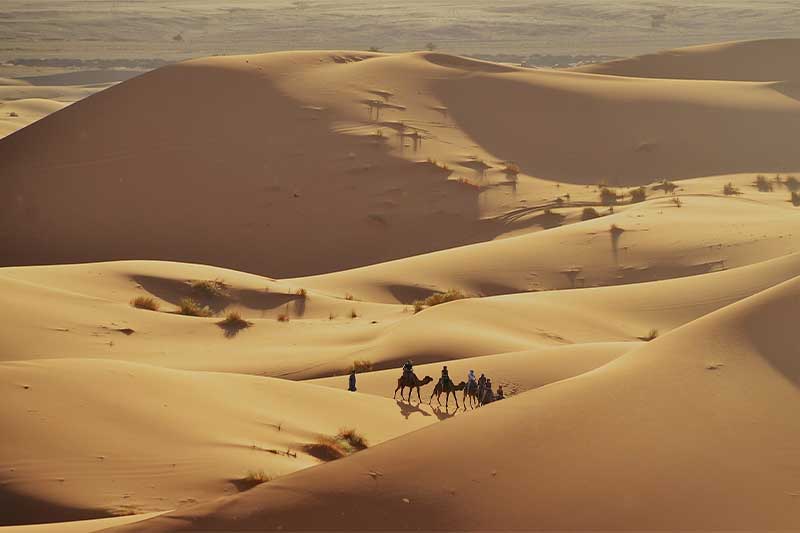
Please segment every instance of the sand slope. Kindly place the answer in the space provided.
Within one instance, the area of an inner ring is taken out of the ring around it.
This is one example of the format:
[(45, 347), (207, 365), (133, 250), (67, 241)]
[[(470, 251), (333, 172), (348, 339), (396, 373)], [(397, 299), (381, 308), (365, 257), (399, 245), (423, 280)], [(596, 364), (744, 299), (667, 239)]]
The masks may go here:
[[(572, 201), (597, 201), (597, 192), (581, 185), (603, 182), (622, 185), (741, 172), (789, 172), (800, 168), (794, 140), (800, 132), (800, 103), (768, 83), (645, 79), (522, 69), (435, 53), (386, 55), (355, 52), (297, 52), (194, 60), (150, 72), (87, 98), (0, 142), (5, 203), (0, 206), (0, 244), (7, 252), (0, 259), (2, 265), (141, 258), (176, 260), (218, 265), (279, 277), (318, 274), (491, 239), (511, 232), (538, 231), (543, 220), (518, 219), (512, 228), (500, 215), (515, 213), (520, 206), (551, 202), (568, 193)], [(522, 168), (516, 177), (503, 171), (508, 160)], [(793, 43), (775, 44), (791, 55)]]
[[(797, 399), (798, 351), (792, 338), (784, 334), (791, 329), (800, 293), (800, 279), (795, 279), (703, 318), (622, 357), (596, 371), (521, 396), (394, 441), (348, 459), (278, 480), (243, 495), (119, 529), (123, 531), (163, 531), (237, 527), (344, 530), (392, 527), (396, 529), (650, 529), (792, 529), (800, 527), (800, 515), (795, 505), (796, 481), (788, 465), (800, 460), (795, 449), (782, 445), (800, 438), (800, 425), (790, 413)], [(376, 482), (364, 474), (369, 470), (382, 473)], [(513, 444), (515, 453), (504, 451)]]
[(573, 71), (633, 77), (688, 79), (699, 80), (768, 81), (800, 81), (800, 69), (793, 59), (800, 51), (800, 39), (772, 39), (768, 40), (740, 41), (698, 46), (669, 50), (657, 53), (603, 63), (576, 67)]
[[(294, 293), (306, 285), (197, 265), (156, 262), (130, 262), (61, 266), (7, 268), (0, 271), (2, 294), (0, 358), (5, 361), (57, 358), (107, 358), (174, 368), (248, 373), (306, 380), (341, 373), (356, 360), (369, 360), (376, 369), (397, 368), (409, 357), (418, 363), (443, 361), (562, 345), (602, 342), (637, 342), (654, 328), (662, 334), (717, 309), (800, 274), (800, 256), (795, 254), (750, 266), (708, 274), (658, 282), (552, 292), (536, 292), (458, 301), (414, 313), (408, 306), (348, 300), (344, 289), (328, 292), (309, 289), (304, 299)], [(220, 313), (214, 318), (185, 317), (174, 313), (177, 301), (191, 295)], [(188, 285), (193, 280), (216, 280), (227, 283), (227, 297), (203, 298)], [(237, 309), (254, 325), (244, 330), (228, 331), (217, 324), (229, 309)], [(138, 310), (128, 303), (135, 296), (153, 295), (163, 305), (160, 312)], [(284, 311), (292, 318), (287, 323), (275, 320)]]
[(258, 377), (178, 371), (109, 360), (64, 359), (6, 363), (0, 365), (0, 390), (3, 398), (0, 421), (7, 434), (0, 444), (0, 506), (15, 510), (2, 516), (2, 524), (44, 522), (169, 509), (249, 488), (243, 480), (250, 471), (263, 471), (273, 478), (320, 462), (303, 450), (303, 445), (314, 442), (318, 434), (335, 435), (341, 427), (354, 427), (373, 445), (431, 423), (431, 418), (405, 413), (391, 400), (302, 383)]

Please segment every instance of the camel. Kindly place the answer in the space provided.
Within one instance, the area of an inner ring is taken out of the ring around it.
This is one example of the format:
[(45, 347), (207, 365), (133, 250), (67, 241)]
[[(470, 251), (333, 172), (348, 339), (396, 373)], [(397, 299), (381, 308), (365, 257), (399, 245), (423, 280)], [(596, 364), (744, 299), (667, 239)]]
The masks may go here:
[(442, 381), (440, 380), (435, 387), (433, 392), (429, 401), (429, 405), (435, 395), (437, 398), (437, 403), (441, 406), (440, 400), (440, 396), (442, 392), (446, 392), (446, 410), (448, 406), (449, 395), (452, 394), (456, 403), (457, 410), (459, 406), (457, 398), (456, 392), (462, 390), (466, 387), (466, 383), (462, 380), (458, 385), (454, 385), (450, 380), (446, 391), (444, 390), (442, 385)]
[(467, 407), (467, 398), (469, 398), (469, 404), (470, 408), (474, 407), (473, 403), (479, 406), (479, 388), (477, 382), (473, 382), (466, 385), (464, 389), (463, 397), (464, 411)]
[(400, 390), (401, 395), (401, 399), (403, 399), (403, 392), (405, 387), (409, 387), (409, 394), (408, 399), (409, 403), (414, 388), (416, 388), (418, 395), (418, 401), (421, 402), (420, 391), (420, 387), (428, 384), (434, 380), (431, 376), (426, 376), (420, 381), (415, 374), (411, 374), (410, 378), (407, 378), (405, 372), (399, 379), (398, 377), (397, 387), (394, 393), (394, 397), (396, 398), (397, 391)]

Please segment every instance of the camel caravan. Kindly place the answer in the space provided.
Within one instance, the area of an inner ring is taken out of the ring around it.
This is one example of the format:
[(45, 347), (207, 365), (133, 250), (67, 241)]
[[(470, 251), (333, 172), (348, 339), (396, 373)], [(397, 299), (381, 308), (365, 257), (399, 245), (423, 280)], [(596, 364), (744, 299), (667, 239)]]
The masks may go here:
[[(466, 381), (455, 384), (450, 378), (446, 364), (442, 369), (440, 378), (435, 386), (428, 403), (430, 404), (435, 396), (439, 406), (441, 394), (445, 392), (445, 407), (448, 408), (449, 396), (453, 395), (458, 410), (459, 406), (456, 392), (463, 391), (462, 402), (466, 411), (468, 401), (470, 408), (478, 407), (505, 398), (502, 386), (498, 386), (497, 393), (493, 392), (491, 379), (482, 374), (476, 379), (474, 370), (469, 370)], [(413, 364), (409, 360), (403, 366), (403, 373), (398, 380), (394, 398), (400, 390), (401, 399), (405, 399), (403, 395), (405, 388), (410, 388), (407, 401), (411, 401), (412, 392), (416, 388), (418, 399), (421, 403), (420, 388), (434, 381), (431, 376), (426, 376), (420, 380), (413, 371)]]

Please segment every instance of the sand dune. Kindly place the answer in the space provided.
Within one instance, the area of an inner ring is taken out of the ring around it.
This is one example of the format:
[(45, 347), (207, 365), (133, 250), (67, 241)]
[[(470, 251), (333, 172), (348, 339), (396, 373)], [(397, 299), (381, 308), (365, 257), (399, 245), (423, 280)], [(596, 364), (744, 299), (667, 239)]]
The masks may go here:
[[(409, 529), (510, 529), (535, 527), (542, 529), (795, 529), (800, 523), (794, 503), (795, 480), (786, 465), (798, 461), (796, 451), (777, 444), (797, 440), (800, 427), (788, 413), (797, 396), (797, 348), (786, 333), (793, 322), (800, 293), (800, 280), (795, 279), (710, 315), (627, 354), (599, 370), (524, 395), (391, 442), (348, 459), (283, 478), (248, 493), (119, 529), (123, 531), (163, 531), (237, 527), (344, 530), (384, 528)], [(368, 479), (366, 471), (381, 472), (377, 480)], [(513, 445), (514, 454), (503, 451)]]
[[(376, 369), (397, 368), (409, 357), (420, 364), (564, 345), (603, 342), (637, 342), (655, 328), (662, 334), (708, 313), (800, 274), (800, 254), (726, 271), (657, 282), (551, 292), (537, 292), (461, 300), (415, 313), (408, 306), (348, 300), (344, 288), (336, 288), (334, 293), (309, 289), (306, 298), (295, 293), (305, 285), (203, 266), (156, 262), (130, 262), (61, 266), (6, 268), (0, 274), (4, 305), (0, 311), (0, 359), (8, 361), (55, 358), (108, 358), (180, 369), (236, 372), (304, 379), (340, 374), (356, 360), (369, 360)], [(204, 318), (175, 315), (177, 301), (188, 295), (218, 311), (218, 317)], [(216, 323), (231, 309), (239, 310), (254, 326), (230, 334)], [(226, 283), (226, 295), (207, 299), (189, 286), (193, 280), (216, 280)], [(129, 303), (133, 297), (152, 295), (162, 304), (161, 313), (135, 309)], [(289, 323), (275, 320), (281, 313), (288, 313)]]
[(23, 127), (63, 108), (66, 104), (58, 101), (46, 99), (31, 98), (27, 99), (16, 100), (0, 103), (0, 137), (4, 137), (14, 132)]
[[(435, 52), (388, 54), (351, 51), (308, 51), (198, 59), (159, 69), (98, 92), (98, 87), (40, 86), (0, 79), (0, 114), (18, 106), (20, 123), (66, 106), (0, 140), (0, 425), (0, 510), (0, 523), (44, 531), (313, 530), (619, 530), (800, 529), (795, 475), (800, 424), (792, 419), (800, 369), (792, 335), (800, 297), (800, 185), (791, 173), (800, 170), (797, 40), (784, 39), (694, 47), (569, 71), (527, 69)], [(458, 383), (471, 368), (503, 386), (510, 399), (475, 410), (429, 405), (432, 383), (409, 403), (391, 398), (404, 360), (413, 358), (418, 376), (438, 377), (443, 364)], [(351, 427), (368, 438), (371, 448), (325, 465), (313, 443)], [(452, 289), (469, 297), (415, 311), (413, 301)], [(189, 297), (211, 316), (184, 316), (178, 310)], [(346, 371), (358, 365), (358, 393), (346, 392)], [(261, 471), (272, 480), (253, 489), (247, 473)], [(235, 328), (219, 322), (234, 310), (246, 321)], [(158, 311), (134, 308), (136, 297), (153, 298)], [(68, 77), (31, 80), (37, 83), (75, 83)], [(170, 510), (163, 516), (116, 516)]]
[(768, 40), (741, 41), (688, 47), (677, 49), (604, 63), (583, 66), (572, 69), (577, 72), (582, 72), (631, 77), (686, 79), (697, 80), (770, 81), (800, 81), (800, 68), (793, 59), (800, 51), (800, 39), (772, 39)]
[[(7, 433), (0, 445), (4, 468), (0, 474), (0, 506), (16, 509), (12, 516), (0, 519), (4, 524), (44, 522), (169, 509), (249, 488), (245, 479), (249, 471), (262, 471), (273, 477), (318, 464), (319, 460), (303, 450), (303, 445), (315, 442), (316, 435), (335, 435), (341, 427), (354, 427), (374, 445), (433, 422), (422, 415), (404, 415), (394, 401), (291, 381), (223, 374), (175, 371), (117, 361), (65, 359), (7, 363), (0, 365), (0, 388), (4, 391), (0, 419)], [(48, 501), (49, 509), (35, 503), (39, 501)]]
[[(199, 262), (280, 277), (316, 274), (355, 267), (549, 227), (547, 219), (518, 219), (512, 226), (502, 215), (513, 216), (519, 207), (551, 203), (568, 193), (572, 202), (598, 201), (598, 192), (584, 184), (647, 184), (662, 178), (690, 178), (740, 172), (787, 172), (800, 168), (793, 139), (800, 133), (800, 104), (768, 83), (640, 79), (514, 68), (435, 53), (384, 55), (359, 52), (295, 52), (196, 60), (159, 69), (92, 96), (0, 142), (7, 193), (0, 221), (3, 265), (142, 258)], [(503, 170), (513, 160), (522, 170), (515, 178)]]

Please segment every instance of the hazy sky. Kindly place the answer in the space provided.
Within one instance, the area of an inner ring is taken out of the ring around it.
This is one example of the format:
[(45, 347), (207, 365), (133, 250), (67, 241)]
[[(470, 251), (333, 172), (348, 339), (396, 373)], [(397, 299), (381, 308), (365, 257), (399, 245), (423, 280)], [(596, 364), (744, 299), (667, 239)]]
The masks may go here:
[(671, 1), (595, 0), (405, 0), (391, 3), (372, 0), (237, 0), (222, 2), (197, 0), (0, 0), (0, 60), (35, 57), (104, 58), (109, 57), (173, 59), (220, 53), (258, 52), (285, 49), (362, 49), (374, 46), (389, 51), (417, 50), (432, 41), (445, 51), (457, 53), (514, 54), (552, 53), (629, 55), (686, 45), (741, 39), (797, 36), (800, 25), (800, 0), (675, 0)]

